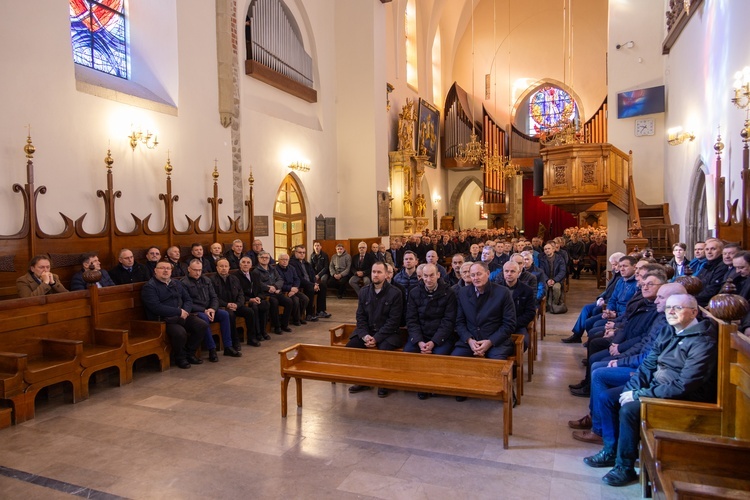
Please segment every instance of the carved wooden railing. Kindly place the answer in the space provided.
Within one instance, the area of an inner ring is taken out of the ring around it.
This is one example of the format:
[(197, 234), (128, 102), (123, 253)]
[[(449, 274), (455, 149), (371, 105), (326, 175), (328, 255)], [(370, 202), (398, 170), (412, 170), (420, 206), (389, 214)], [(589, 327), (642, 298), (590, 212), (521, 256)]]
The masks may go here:
[(715, 192), (717, 237), (726, 241), (737, 242), (744, 248), (750, 241), (750, 150), (748, 144), (750, 137), (746, 132), (750, 127), (750, 120), (746, 120), (742, 140), (743, 144), (742, 155), (741, 188), (740, 197), (732, 201), (731, 186), (727, 197), (726, 189), (727, 181), (722, 172), (722, 160), (721, 156), (724, 148), (724, 144), (720, 135), (714, 146), (716, 157), (716, 181)]
[(173, 245), (180, 246), (183, 257), (189, 253), (190, 245), (195, 242), (207, 245), (217, 241), (227, 246), (238, 237), (248, 244), (253, 240), (252, 224), (253, 206), (252, 201), (253, 181), (250, 177), (250, 197), (245, 203), (248, 210), (247, 222), (243, 225), (240, 217), (228, 217), (228, 229), (221, 229), (218, 209), (223, 200), (219, 197), (218, 184), (219, 173), (215, 166), (213, 173), (213, 195), (207, 199), (211, 212), (210, 223), (207, 228), (201, 228), (201, 216), (193, 218), (185, 214), (188, 224), (186, 230), (177, 230), (175, 222), (175, 205), (179, 200), (179, 195), (173, 193), (171, 180), (172, 168), (170, 161), (165, 165), (166, 179), (166, 192), (157, 194), (164, 205), (165, 218), (158, 229), (151, 229), (152, 213), (143, 218), (131, 213), (135, 227), (128, 232), (118, 227), (116, 213), (116, 200), (122, 197), (122, 192), (114, 189), (112, 166), (114, 162), (108, 151), (104, 161), (106, 168), (106, 189), (96, 191), (97, 197), (103, 199), (103, 225), (100, 231), (88, 233), (82, 225), (88, 213), (83, 214), (75, 220), (60, 212), (64, 225), (62, 231), (56, 234), (48, 234), (40, 226), (37, 205), (38, 197), (47, 193), (47, 186), (35, 187), (33, 157), (35, 149), (29, 136), (24, 149), (26, 156), (26, 184), (13, 183), (12, 190), (21, 195), (23, 208), (23, 221), (20, 231), (11, 235), (0, 235), (0, 299), (16, 296), (15, 279), (28, 270), (28, 263), (32, 256), (40, 254), (49, 254), (54, 273), (59, 274), (64, 284), (80, 268), (80, 254), (91, 251), (98, 251), (103, 268), (108, 269), (117, 263), (117, 252), (122, 248), (132, 249), (136, 259), (143, 259), (147, 247), (154, 245), (164, 250)]
[(663, 42), (663, 54), (668, 54), (692, 16), (701, 6), (704, 0), (670, 0), (669, 9), (666, 13), (667, 36)]

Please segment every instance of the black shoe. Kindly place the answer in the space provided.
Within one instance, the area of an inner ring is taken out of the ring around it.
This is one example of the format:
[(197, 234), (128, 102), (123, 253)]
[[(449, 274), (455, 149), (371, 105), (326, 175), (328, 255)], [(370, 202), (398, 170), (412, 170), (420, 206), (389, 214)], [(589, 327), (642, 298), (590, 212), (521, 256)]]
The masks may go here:
[[(232, 345), (235, 350), (240, 351), (242, 350), (242, 345), (238, 338), (236, 341), (233, 341), (233, 345)], [(249, 342), (248, 343), (249, 345)]]
[(569, 337), (560, 340), (564, 343), (582, 343), (581, 337), (579, 337), (574, 334)]
[(613, 450), (608, 450), (605, 448), (596, 454), (592, 456), (586, 457), (583, 460), (585, 464), (591, 467), (597, 468), (606, 467), (614, 467), (616, 459), (616, 454)]
[(274, 334), (279, 335), (283, 334), (282, 333), (282, 332), (281, 328), (275, 328), (274, 330)]
[(268, 336), (268, 334), (264, 332), (262, 335), (263, 340), (270, 340), (271, 338), (269, 334)]
[(185, 359), (176, 359), (175, 362), (176, 366), (182, 369), (187, 369), (191, 368), (191, 364)]
[(302, 325), (306, 325), (307, 324), (307, 320), (305, 319), (300, 319), (300, 322), (298, 322)]
[(260, 347), (261, 345), (259, 341), (254, 339), (249, 339), (251, 340), (248, 340), (247, 344), (254, 347)]
[(281, 327), (281, 330), (284, 332), (291, 333), (292, 331), (292, 329), (287, 326), (288, 327)]
[(343, 294), (337, 294), (337, 298), (339, 299), (343, 299)]
[(318, 321), (318, 317), (317, 316), (309, 315), (306, 317), (306, 321), (310, 322), (314, 322)]
[(586, 385), (578, 389), (570, 389), (571, 394), (578, 397), (584, 397), (589, 398), (590, 396), (590, 388), (588, 384), (586, 384)]
[(602, 479), (602, 481), (611, 486), (625, 486), (638, 480), (638, 475), (633, 468), (629, 468), (621, 465), (615, 465), (613, 469), (608, 472)]
[(466, 401), (467, 397), (461, 396), (456, 396), (455, 399), (458, 402), (462, 402)]
[(203, 360), (198, 358), (191, 354), (186, 356), (186, 359), (190, 365), (198, 365), (203, 363)]
[(320, 318), (330, 318), (331, 316), (331, 314), (326, 312), (327, 311), (321, 311), (316, 315)]
[(585, 380), (583, 380), (576, 384), (569, 384), (569, 386), (567, 386), (571, 389), (579, 389), (583, 388), (587, 384)]
[(237, 357), (241, 357), (242, 355), (243, 354), (232, 347), (226, 347), (224, 350), (224, 356)]
[(388, 390), (383, 388), (379, 388), (377, 391), (377, 396), (380, 398), (384, 398), (388, 396)]
[(419, 400), (425, 400), (429, 398), (429, 393), (419, 392), (417, 394)]
[(360, 392), (371, 389), (371, 387), (369, 386), (357, 385), (353, 385), (349, 387), (348, 392), (351, 394), (359, 393)]
[[(294, 326), (301, 326), (301, 323), (298, 321), (290, 323)], [(282, 330), (286, 331), (283, 327)]]
[(218, 355), (217, 354), (216, 349), (213, 349), (209, 350), (209, 358), (208, 356), (209, 361), (214, 363), (219, 361)]

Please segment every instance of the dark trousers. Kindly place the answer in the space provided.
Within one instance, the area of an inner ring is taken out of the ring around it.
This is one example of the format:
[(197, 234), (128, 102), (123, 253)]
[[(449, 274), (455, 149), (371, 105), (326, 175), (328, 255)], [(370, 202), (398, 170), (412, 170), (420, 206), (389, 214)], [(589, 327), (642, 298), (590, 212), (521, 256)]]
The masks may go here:
[[(278, 329), (282, 327), (286, 328), (288, 327), (293, 307), (292, 300), (282, 294), (273, 294), (268, 296), (269, 306), (269, 312), (273, 328)], [(284, 312), (280, 316), (279, 311), (279, 306), (284, 307)]]
[(252, 310), (255, 320), (252, 324), (246, 322), (247, 327), (253, 329), (248, 334), (247, 340), (254, 339), (261, 340), (265, 331), (265, 327), (268, 319), (270, 307), (270, 301), (261, 300), (259, 305), (249, 301), (245, 307)]
[(226, 309), (230, 319), (230, 327), (232, 334), (232, 344), (235, 348), (242, 340), (237, 330), (236, 323), (236, 317), (238, 316), (244, 318), (247, 331), (247, 338), (248, 342), (251, 338), (255, 338), (257, 334), (257, 324), (258, 320), (256, 311), (249, 307), (238, 305), (236, 311)]
[[(451, 355), (454, 348), (454, 342), (451, 340), (447, 340), (441, 345), (435, 345), (433, 349), (432, 354), (443, 355)], [(409, 339), (406, 343), (403, 349), (404, 352), (418, 353), (422, 352), (421, 351), (418, 344), (412, 343)], [(426, 339), (425, 342), (431, 341), (430, 339)]]
[[(291, 300), (292, 304), (291, 321), (296, 324), (300, 324), (300, 319), (305, 320), (305, 315), (309, 301), (309, 298), (305, 294), (300, 291), (292, 296), (287, 298)], [(301, 314), (303, 316), (300, 318)]]
[(596, 306), (595, 302), (590, 304), (586, 304), (582, 309), (577, 321), (572, 329), (574, 336), (578, 338), (581, 338), (586, 328), (586, 324), (589, 319), (597, 316), (601, 320), (602, 307)]
[(622, 390), (621, 386), (606, 390), (600, 395), (599, 406), (602, 429), (602, 436), (604, 443), (604, 448), (617, 453), (616, 464), (632, 469), (638, 456), (638, 447), (640, 439), (640, 401), (634, 401), (620, 406), (619, 397)]
[(175, 360), (181, 360), (185, 359), (187, 355), (194, 355), (203, 340), (205, 330), (209, 325), (194, 315), (189, 315), (186, 319), (178, 318), (170, 318), (166, 323), (166, 335), (169, 338)]
[[(513, 355), (513, 350), (511, 347), (510, 352), (505, 346), (493, 346), (485, 353), (485, 357), (489, 359), (497, 359), (504, 360)], [(454, 350), (452, 351), (451, 355), (455, 356), (474, 357), (474, 353), (468, 344), (462, 341), (458, 341), (455, 346)]]
[(319, 291), (315, 292), (313, 283), (307, 283), (302, 285), (303, 293), (309, 298), (309, 302), (307, 306), (306, 313), (307, 316), (314, 316), (319, 312), (326, 311), (326, 303), (327, 283), (324, 281), (319, 284)]
[(330, 275), (328, 281), (330, 286), (337, 289), (337, 294), (339, 298), (342, 298), (348, 284), (349, 280), (349, 275), (343, 275), (338, 280)]
[[(363, 349), (367, 348), (363, 340), (358, 336), (351, 337), (345, 347), (359, 348)], [(398, 348), (398, 347), (386, 341), (383, 341), (376, 345), (378, 350), (394, 350)]]

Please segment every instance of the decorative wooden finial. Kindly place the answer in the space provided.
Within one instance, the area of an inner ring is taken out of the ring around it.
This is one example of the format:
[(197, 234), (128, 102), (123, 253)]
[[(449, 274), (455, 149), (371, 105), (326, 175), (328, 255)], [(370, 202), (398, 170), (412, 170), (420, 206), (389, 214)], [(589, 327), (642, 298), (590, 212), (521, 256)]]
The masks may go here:
[(108, 171), (111, 171), (112, 166), (114, 162), (114, 161), (111, 155), (111, 151), (108, 147), (107, 155), (104, 159), (104, 162)]
[(721, 139), (720, 130), (720, 126), (719, 124), (718, 130), (717, 141), (714, 145), (714, 150), (716, 154), (720, 157), (722, 152), (724, 148), (724, 144)]
[(251, 171), (248, 180), (251, 187), (253, 186), (254, 182), (254, 178), (252, 173)]
[(212, 173), (212, 178), (215, 180), (213, 181), (217, 181), (219, 177), (219, 174), (217, 166), (217, 161), (215, 158), (215, 163), (213, 172)]
[(164, 167), (164, 169), (168, 177), (170, 177), (173, 169), (173, 167), (171, 164), (169, 152), (168, 150), (168, 155), (166, 163)]

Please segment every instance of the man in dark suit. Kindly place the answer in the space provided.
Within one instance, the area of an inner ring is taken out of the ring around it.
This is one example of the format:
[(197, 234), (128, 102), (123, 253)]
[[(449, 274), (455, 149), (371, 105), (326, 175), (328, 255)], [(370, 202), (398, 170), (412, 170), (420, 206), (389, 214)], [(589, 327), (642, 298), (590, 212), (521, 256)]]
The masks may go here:
[(270, 309), (270, 302), (260, 298), (260, 284), (254, 281), (251, 273), (252, 269), (252, 261), (250, 257), (245, 256), (240, 259), (239, 264), (240, 268), (232, 273), (238, 278), (245, 300), (245, 305), (254, 311), (256, 322), (256, 329), (257, 335), (256, 340), (270, 340), (270, 336), (265, 331), (267, 321)]
[(97, 252), (90, 252), (82, 255), (81, 262), (82, 266), (82, 270), (74, 274), (71, 280), (71, 291), (85, 290), (88, 286), (83, 277), (83, 273), (87, 270), (95, 270), (101, 272), (101, 278), (92, 285), (102, 288), (102, 287), (115, 286), (114, 282), (106, 271), (101, 269), (99, 258)]
[(135, 262), (133, 253), (130, 249), (124, 248), (119, 251), (119, 264), (110, 270), (109, 274), (113, 282), (118, 285), (139, 282), (147, 282), (150, 278), (148, 269), (145, 265)]
[(390, 248), (387, 250), (391, 255), (396, 272), (403, 267), (403, 258), (405, 250), (402, 245), (401, 239), (397, 237), (394, 237), (391, 239)]
[(490, 272), (486, 263), (478, 262), (471, 266), (472, 286), (463, 287), (458, 293), (458, 307), (456, 323), (456, 329), (460, 338), (452, 352), (453, 356), (474, 356), (495, 359), (505, 359), (514, 354), (514, 346), (511, 336), (516, 330), (516, 316), (514, 302), (510, 291), (506, 288), (489, 281)]
[(349, 284), (358, 296), (360, 289), (360, 280), (366, 285), (370, 284), (371, 267), (375, 261), (374, 255), (370, 252), (367, 251), (367, 244), (362, 240), (358, 245), (358, 254), (352, 257), (351, 272), (351, 277), (349, 280)]

